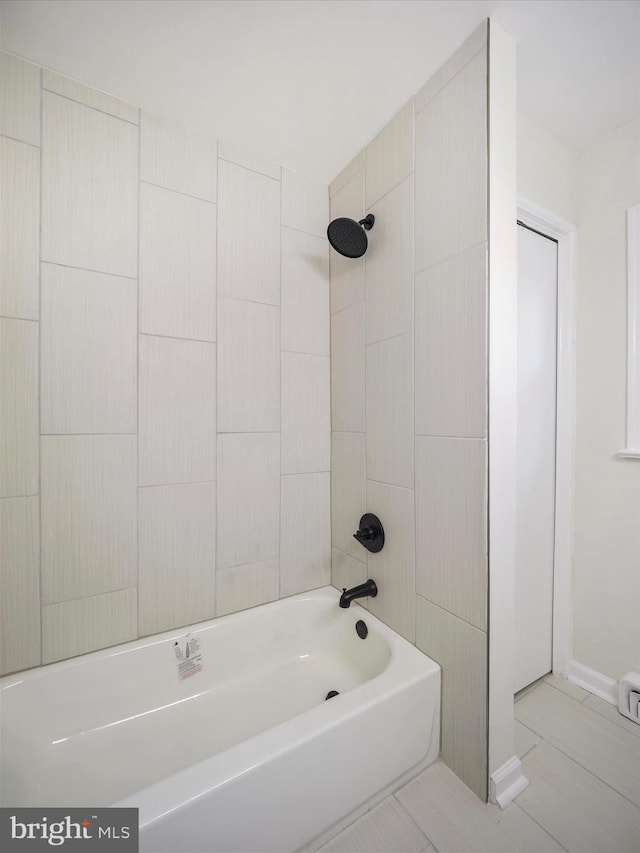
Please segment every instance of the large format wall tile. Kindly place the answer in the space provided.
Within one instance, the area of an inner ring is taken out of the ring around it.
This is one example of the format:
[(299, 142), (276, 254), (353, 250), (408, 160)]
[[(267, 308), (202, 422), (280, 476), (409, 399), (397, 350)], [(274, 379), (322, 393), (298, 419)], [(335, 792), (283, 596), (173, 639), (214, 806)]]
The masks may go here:
[(286, 596), (329, 584), (331, 577), (330, 485), (329, 472), (286, 476), (282, 478), (280, 596)]
[[(331, 291), (331, 313), (334, 314), (365, 299), (365, 256), (358, 259), (347, 258), (330, 248)], [(336, 194), (330, 201), (331, 220), (344, 217), (358, 221), (365, 217), (364, 191), (365, 187), (365, 171), (361, 168)]]
[[(332, 549), (331, 584), (339, 589), (349, 589), (366, 581), (367, 577), (367, 568), (366, 564), (357, 560), (338, 549), (334, 547)], [(361, 602), (365, 607), (366, 605), (364, 598)]]
[(298, 230), (324, 238), (329, 222), (329, 195), (328, 186), (318, 181), (288, 169), (282, 169), (282, 224)]
[(218, 295), (228, 296), (276, 305), (280, 305), (280, 182), (234, 164), (219, 160), (218, 220)]
[(366, 442), (367, 478), (413, 489), (414, 475), (413, 359), (412, 335), (411, 333), (366, 346), (366, 389), (367, 393)]
[(483, 800), (487, 798), (487, 634), (419, 596), (417, 596), (416, 646), (442, 666), (442, 706), (441, 711), (443, 723), (441, 735), (442, 757), (449, 767)]
[(476, 55), (425, 107), (416, 117), (416, 202), (415, 217), (416, 273), (428, 268), (487, 239), (487, 108), (486, 104), (487, 58), (485, 49)]
[(41, 433), (135, 433), (137, 429), (137, 291), (135, 282), (130, 279), (43, 263), (41, 293)]
[(75, 436), (46, 436), (42, 438), (42, 590), (44, 605), (135, 586), (136, 581), (137, 551), (136, 436)]
[(177, 483), (215, 481), (216, 473), (216, 344), (142, 335), (140, 339), (139, 434), (139, 485), (162, 485)]
[(487, 622), (488, 547), (487, 542), (487, 449), (485, 440), (416, 437), (417, 576), (416, 590), (421, 595), (482, 630), (486, 630)]
[(216, 615), (220, 616), (266, 603), (277, 599), (279, 594), (279, 563), (277, 559), (241, 566), (236, 566), (218, 571), (216, 577)]
[(218, 432), (267, 432), (280, 430), (280, 309), (274, 306), (221, 297), (218, 301), (219, 326), (218, 345), (218, 397), (219, 403)]
[(47, 69), (43, 69), (43, 76), (42, 83), (43, 89), (60, 94), (68, 98), (135, 124), (139, 124), (139, 108), (127, 102), (118, 99), (99, 90), (88, 87), (70, 78), (61, 75)]
[(216, 207), (211, 203), (146, 183), (140, 183), (140, 257), (139, 280), (140, 304), (140, 331), (145, 333), (211, 341), (216, 340)]
[(365, 432), (365, 384), (364, 303), (360, 302), (332, 316), (331, 321), (331, 402), (332, 430), (337, 431)]
[(358, 528), (359, 520), (366, 510), (365, 439), (365, 433), (333, 432), (332, 437), (331, 478), (332, 545), (359, 561), (366, 563), (367, 551), (353, 538), (353, 534)]
[(378, 596), (368, 601), (370, 611), (411, 642), (415, 642), (415, 544), (414, 491), (368, 480), (366, 510), (380, 517), (385, 533), (385, 545), (381, 552), (368, 554), (368, 576), (374, 580), (378, 587)]
[(356, 156), (332, 181), (329, 187), (329, 192), (331, 200), (347, 183), (350, 182), (354, 175), (365, 167), (365, 151), (363, 148)]
[(135, 639), (137, 634), (136, 590), (132, 588), (87, 598), (42, 607), (42, 620), (43, 663), (45, 664), (126, 642)]
[(434, 267), (416, 278), (415, 302), (416, 414), (416, 433), (422, 435), (485, 437), (487, 418), (487, 254), (485, 242)]
[(283, 474), (329, 471), (331, 434), (330, 419), (330, 365), (328, 357), (293, 353), (282, 353), (282, 425), (281, 429), (282, 451), (282, 470)]
[(141, 180), (171, 189), (209, 201), (216, 202), (216, 182), (217, 154), (215, 141), (201, 134), (156, 115), (142, 111), (140, 117), (140, 174)]
[(38, 493), (39, 474), (38, 377), (38, 324), (34, 322), (0, 318), (0, 497), (26, 496)]
[(330, 348), (329, 285), (329, 252), (327, 240), (287, 228), (282, 228), (282, 300), (281, 309), (282, 335), (281, 340), (282, 350), (323, 355), (329, 355)]
[(145, 635), (215, 617), (215, 535), (216, 489), (215, 483), (192, 484), (148, 487), (139, 489), (139, 634)]
[[(410, 100), (385, 127), (366, 148), (366, 203), (367, 209), (413, 171), (413, 123), (414, 117), (413, 100)], [(352, 217), (359, 219), (363, 217)]]
[(39, 67), (16, 57), (0, 51), (0, 134), (34, 145), (40, 145), (40, 82), (41, 72)]
[(278, 433), (257, 434), (220, 434), (218, 451), (217, 546), (217, 566), (219, 570), (235, 566), (267, 561), (279, 556), (280, 505), (280, 437)]
[(413, 177), (409, 176), (370, 209), (377, 219), (369, 238), (369, 245), (366, 256), (366, 342), (371, 343), (413, 331), (413, 218), (414, 198)]
[(39, 313), (38, 294), (39, 278), (40, 188), (40, 151), (35, 147), (3, 137), (0, 141), (0, 178), (2, 189), (0, 196), (0, 253), (3, 261), (0, 267), (0, 315), (25, 319), (38, 319)]
[(0, 674), (19, 670), (38, 665), (41, 659), (40, 636), (40, 564), (39, 501), (38, 496), (19, 498), (0, 499), (0, 602)]
[(42, 260), (131, 277), (137, 277), (138, 151), (138, 127), (50, 92), (43, 93), (42, 189)]

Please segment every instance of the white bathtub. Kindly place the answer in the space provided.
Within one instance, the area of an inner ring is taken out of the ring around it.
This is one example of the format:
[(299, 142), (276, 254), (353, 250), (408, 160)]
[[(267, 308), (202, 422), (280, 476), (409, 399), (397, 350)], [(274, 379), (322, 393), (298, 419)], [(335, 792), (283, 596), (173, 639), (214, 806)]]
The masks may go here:
[[(214, 620), (1, 679), (1, 804), (8, 806), (132, 806), (140, 808), (140, 850), (191, 853), (198, 851), (293, 851), (310, 845), (360, 807), (436, 758), (439, 750), (440, 667), (361, 607), (339, 608), (337, 591), (329, 587)], [(188, 631), (199, 640), (202, 670), (180, 681), (174, 646)], [(354, 624), (362, 618), (370, 631), (364, 641), (357, 635)], [(339, 695), (325, 702), (328, 691), (339, 690)]]

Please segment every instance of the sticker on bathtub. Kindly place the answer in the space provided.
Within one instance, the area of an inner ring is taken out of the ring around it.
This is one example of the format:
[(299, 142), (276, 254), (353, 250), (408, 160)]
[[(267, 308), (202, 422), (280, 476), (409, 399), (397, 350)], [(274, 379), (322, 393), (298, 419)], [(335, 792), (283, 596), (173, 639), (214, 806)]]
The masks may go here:
[(177, 671), (179, 682), (183, 681), (202, 671), (203, 665), (199, 638), (191, 634), (187, 634), (174, 642), (174, 649), (176, 660)]

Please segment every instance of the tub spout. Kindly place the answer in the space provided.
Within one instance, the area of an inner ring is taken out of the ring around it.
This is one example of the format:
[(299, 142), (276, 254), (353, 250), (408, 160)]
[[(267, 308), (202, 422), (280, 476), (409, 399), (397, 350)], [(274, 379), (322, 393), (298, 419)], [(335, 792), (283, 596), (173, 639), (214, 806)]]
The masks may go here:
[(348, 608), (353, 600), (364, 597), (373, 597), (377, 596), (377, 587), (375, 581), (370, 579), (365, 582), (348, 590), (344, 587), (339, 602), (339, 606), (342, 608)]

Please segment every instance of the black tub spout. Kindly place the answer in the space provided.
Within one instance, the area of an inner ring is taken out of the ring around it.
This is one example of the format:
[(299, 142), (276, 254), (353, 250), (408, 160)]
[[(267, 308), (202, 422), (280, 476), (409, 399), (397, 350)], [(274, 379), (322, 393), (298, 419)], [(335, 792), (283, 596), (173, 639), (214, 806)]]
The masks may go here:
[(375, 581), (370, 579), (365, 582), (348, 590), (344, 588), (339, 601), (339, 606), (342, 608), (348, 608), (353, 600), (364, 597), (376, 597), (378, 591)]

